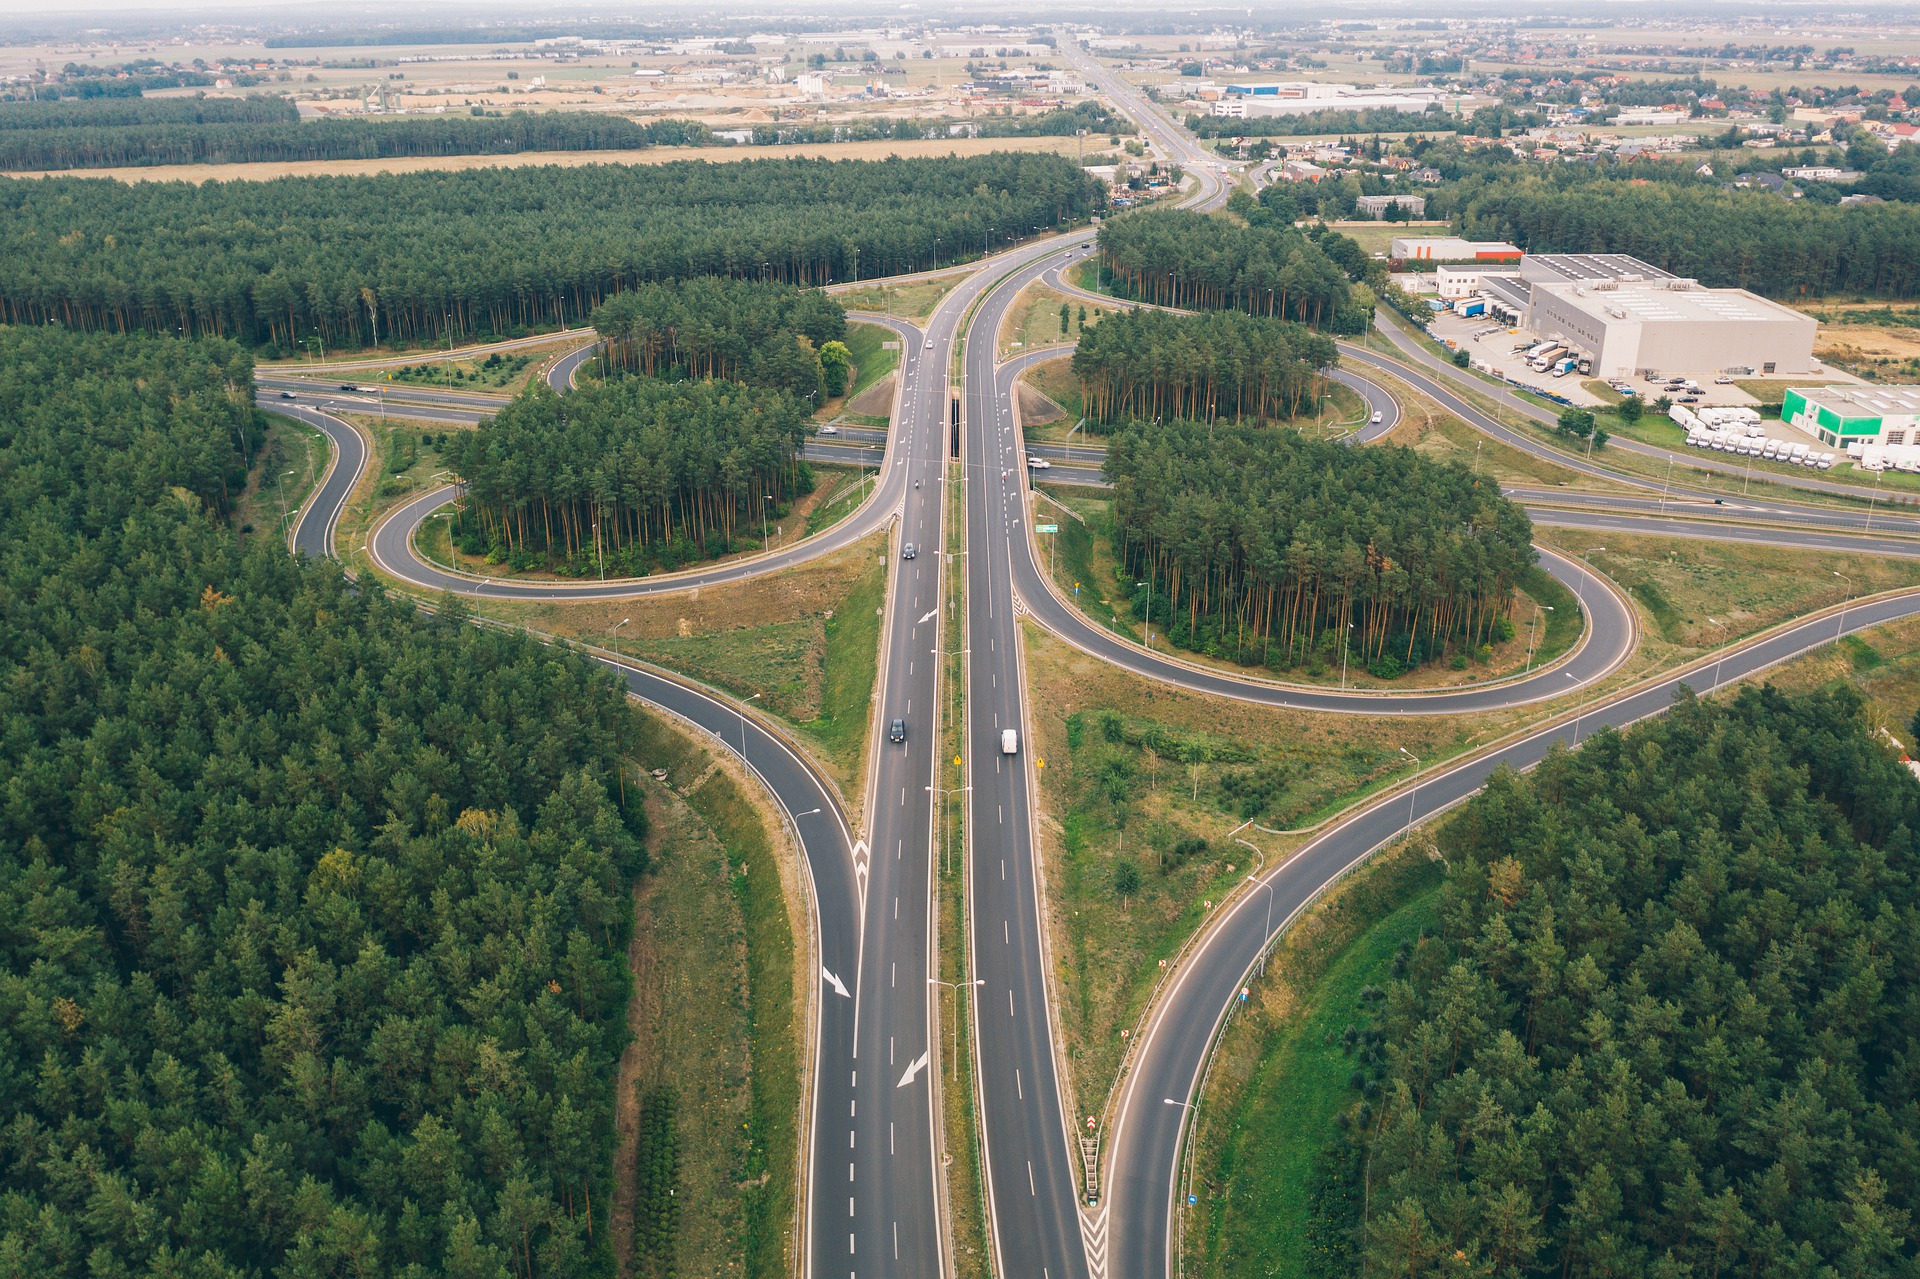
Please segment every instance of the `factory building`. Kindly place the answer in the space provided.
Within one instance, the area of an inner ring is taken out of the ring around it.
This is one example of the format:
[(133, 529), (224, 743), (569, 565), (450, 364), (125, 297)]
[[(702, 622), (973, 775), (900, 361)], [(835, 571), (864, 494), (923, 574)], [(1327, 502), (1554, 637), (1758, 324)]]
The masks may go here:
[(1516, 274), (1528, 297), (1523, 326), (1545, 338), (1557, 339), (1591, 360), (1592, 375), (1608, 378), (1651, 372), (1676, 373), (1758, 372), (1768, 374), (1796, 374), (1810, 371), (1817, 323), (1811, 318), (1742, 289), (1704, 288), (1696, 280), (1681, 278), (1624, 254), (1541, 254), (1524, 257)]
[(1445, 236), (1423, 237), (1394, 237), (1390, 242), (1389, 257), (1396, 260), (1417, 260), (1441, 262), (1515, 263), (1523, 257), (1523, 251), (1517, 246), (1505, 242), (1471, 241), (1456, 237)]
[(1827, 445), (1844, 448), (1851, 445), (1902, 446), (1920, 445), (1920, 386), (1880, 386), (1848, 385), (1787, 389), (1781, 411), (1782, 421)]

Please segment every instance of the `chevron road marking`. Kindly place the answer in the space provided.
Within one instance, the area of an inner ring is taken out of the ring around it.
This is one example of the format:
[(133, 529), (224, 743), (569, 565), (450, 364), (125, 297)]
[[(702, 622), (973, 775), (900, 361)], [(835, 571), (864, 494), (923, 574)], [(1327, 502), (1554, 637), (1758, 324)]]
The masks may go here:
[(1084, 1207), (1078, 1213), (1082, 1240), (1088, 1264), (1090, 1279), (1107, 1279), (1108, 1267), (1108, 1209), (1104, 1204), (1096, 1215), (1090, 1215)]

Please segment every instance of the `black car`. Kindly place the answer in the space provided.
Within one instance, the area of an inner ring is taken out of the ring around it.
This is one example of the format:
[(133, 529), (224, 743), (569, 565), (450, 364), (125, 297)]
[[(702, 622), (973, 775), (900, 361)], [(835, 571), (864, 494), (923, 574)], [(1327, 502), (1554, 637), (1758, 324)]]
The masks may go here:
[(890, 742), (897, 743), (905, 742), (906, 734), (906, 725), (904, 719), (895, 718), (891, 721), (888, 734)]
[(353, 384), (340, 384), (339, 389), (343, 391), (354, 391), (359, 390), (357, 386)]
[(917, 556), (917, 549), (915, 543), (909, 542), (904, 544), (901, 557), (905, 560), (914, 560)]

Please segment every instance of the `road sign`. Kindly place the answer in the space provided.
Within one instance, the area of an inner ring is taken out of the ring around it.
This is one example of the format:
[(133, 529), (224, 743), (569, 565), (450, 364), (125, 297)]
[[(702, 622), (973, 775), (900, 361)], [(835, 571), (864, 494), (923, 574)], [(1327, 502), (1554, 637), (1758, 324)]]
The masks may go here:
[(1057, 524), (1035, 524), (1035, 530), (1039, 533), (1058, 533), (1058, 528)]

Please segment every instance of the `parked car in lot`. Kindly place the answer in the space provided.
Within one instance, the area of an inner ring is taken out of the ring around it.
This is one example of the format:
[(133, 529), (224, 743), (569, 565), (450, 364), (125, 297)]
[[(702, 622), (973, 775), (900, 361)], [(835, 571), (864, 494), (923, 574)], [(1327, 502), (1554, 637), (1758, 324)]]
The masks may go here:
[(1723, 375), (1715, 377), (1714, 381), (1716, 385), (1733, 385), (1734, 379), (1730, 376)]

